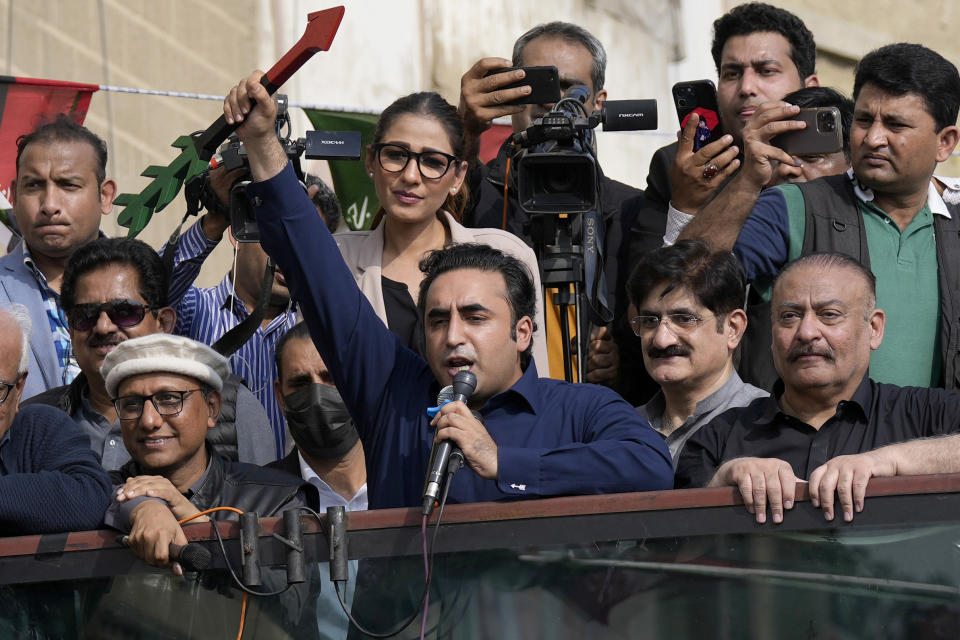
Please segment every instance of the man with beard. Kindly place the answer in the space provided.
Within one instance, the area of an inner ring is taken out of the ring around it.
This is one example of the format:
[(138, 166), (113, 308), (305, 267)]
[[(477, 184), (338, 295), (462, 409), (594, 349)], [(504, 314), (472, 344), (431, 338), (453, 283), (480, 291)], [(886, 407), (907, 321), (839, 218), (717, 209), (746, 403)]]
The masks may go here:
[(836, 494), (844, 521), (850, 522), (863, 508), (865, 493), (870, 477), (960, 472), (960, 395), (940, 389), (903, 387), (875, 382), (868, 374), (872, 353), (883, 342), (886, 314), (876, 306), (876, 277), (855, 259), (838, 253), (815, 253), (790, 263), (782, 270), (774, 286), (772, 301), (774, 363), (781, 377), (770, 397), (758, 399), (745, 407), (726, 411), (696, 433), (687, 443), (678, 462), (675, 487), (738, 486), (745, 505), (759, 523), (765, 522), (768, 504), (775, 524), (782, 521), (784, 510), (792, 508), (797, 481), (807, 478), (812, 505), (822, 508), (827, 521), (833, 520)]
[(745, 283), (742, 268), (730, 252), (714, 252), (702, 241), (684, 241), (654, 251), (641, 258), (628, 283), (628, 321), (642, 345), (644, 365), (661, 390), (638, 411), (665, 439), (675, 464), (685, 443), (696, 431), (729, 408), (744, 406), (768, 393), (741, 381), (733, 366), (733, 356), (748, 324), (743, 308)]
[[(190, 286), (175, 307), (179, 318), (172, 332), (212, 345), (230, 330), (245, 320), (253, 311), (260, 296), (268, 257), (257, 242), (236, 242), (231, 232), (229, 238), (236, 251), (234, 267), (216, 287), (206, 288)], [(274, 394), (273, 385), (276, 379), (273, 357), (278, 340), (297, 322), (297, 315), (281, 271), (276, 270), (262, 322), (250, 338), (229, 357), (231, 371), (244, 380), (264, 407), (274, 431), (274, 454), (270, 459), (282, 458), (293, 446), (288, 440), (282, 410)], [(176, 291), (182, 290), (196, 278), (204, 260), (220, 242), (230, 225), (229, 211), (226, 206), (232, 184), (243, 176), (243, 169), (228, 173), (221, 169), (212, 169), (209, 175), (213, 193), (204, 200), (209, 212), (179, 238), (174, 257), (176, 268), (171, 284)], [(317, 179), (308, 179), (307, 193), (321, 217), (332, 232), (340, 218), (339, 205), (327, 186)]]
[(761, 104), (775, 100), (782, 100), (786, 94), (807, 87), (820, 86), (815, 74), (816, 48), (812, 34), (798, 17), (782, 9), (762, 3), (753, 2), (737, 6), (713, 23), (714, 36), (711, 50), (718, 75), (717, 96), (724, 136), (695, 151), (692, 146), (700, 116), (690, 118), (678, 141), (658, 150), (651, 161), (646, 190), (646, 208), (637, 213), (632, 242), (636, 244), (652, 231), (647, 227), (657, 212), (694, 214), (713, 198), (717, 189), (742, 166), (738, 157), (743, 149), (743, 131)]
[[(70, 384), (46, 391), (27, 402), (54, 405), (69, 414), (89, 436), (91, 447), (107, 470), (117, 469), (131, 458), (121, 438), (121, 426), (113, 403), (106, 390), (100, 369), (107, 354), (125, 340), (157, 333), (170, 333), (176, 322), (176, 313), (168, 304), (169, 280), (160, 256), (142, 241), (125, 238), (100, 238), (78, 249), (71, 257), (64, 272), (61, 301), (70, 329), (70, 336), (81, 372)], [(226, 376), (223, 391), (224, 402), (216, 424), (207, 437), (219, 452), (234, 460), (262, 464), (276, 459), (271, 428), (261, 405), (236, 376)]]
[(948, 160), (960, 137), (956, 124), (960, 101), (960, 73), (949, 60), (922, 45), (898, 43), (869, 52), (857, 65), (853, 92), (855, 104), (850, 143), (852, 169), (845, 174), (763, 189), (771, 180), (775, 162), (794, 163), (791, 157), (767, 141), (798, 123), (781, 119), (797, 107), (776, 102), (763, 105), (745, 129), (746, 151), (742, 170), (685, 228), (680, 237), (699, 237), (722, 249), (732, 249), (740, 258), (749, 280), (764, 291), (783, 266), (792, 259), (819, 251), (834, 251), (854, 257), (872, 270), (878, 281), (879, 306), (886, 311), (889, 339), (871, 356), (870, 373), (876, 380), (902, 385), (960, 387), (960, 211), (954, 197), (942, 196), (931, 178), (938, 163)]

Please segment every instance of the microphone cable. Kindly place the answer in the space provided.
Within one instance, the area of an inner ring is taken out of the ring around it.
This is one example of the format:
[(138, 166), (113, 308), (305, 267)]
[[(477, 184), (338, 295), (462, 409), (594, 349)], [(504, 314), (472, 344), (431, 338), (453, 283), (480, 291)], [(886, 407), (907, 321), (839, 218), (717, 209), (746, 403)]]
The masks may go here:
[[(410, 616), (404, 620), (395, 628), (388, 632), (374, 632), (364, 627), (360, 622), (356, 620), (347, 606), (341, 588), (341, 581), (334, 581), (334, 585), (341, 607), (352, 625), (361, 632), (373, 638), (388, 638), (393, 637), (404, 631), (419, 615), (423, 615), (423, 622), (421, 626), (421, 640), (423, 635), (427, 609), (429, 605), (429, 593), (433, 577), (434, 555), (436, 542), (444, 509), (448, 496), (451, 480), (460, 467), (459, 458), (455, 458), (456, 462), (451, 460), (452, 469), (448, 468), (446, 481), (440, 495), (438, 514), (428, 552), (427, 543), (427, 526), (428, 516), (423, 516), (421, 524), (421, 535), (424, 564), (424, 571), (425, 587), (419, 602)], [(313, 514), (323, 528), (319, 514), (308, 508), (300, 507)]]
[[(266, 597), (279, 595), (287, 591), (292, 586), (290, 582), (282, 589), (271, 592), (259, 592), (250, 589), (239, 580), (229, 560), (223, 539), (216, 522), (210, 521), (217, 538), (224, 562), (234, 582), (243, 592), (237, 640), (242, 637), (245, 623), (245, 617), (248, 599), (248, 594)], [(192, 515), (179, 521), (178, 524), (182, 525), (196, 518), (218, 511), (231, 511), (241, 516), (244, 512), (238, 508), (221, 506), (208, 509)]]

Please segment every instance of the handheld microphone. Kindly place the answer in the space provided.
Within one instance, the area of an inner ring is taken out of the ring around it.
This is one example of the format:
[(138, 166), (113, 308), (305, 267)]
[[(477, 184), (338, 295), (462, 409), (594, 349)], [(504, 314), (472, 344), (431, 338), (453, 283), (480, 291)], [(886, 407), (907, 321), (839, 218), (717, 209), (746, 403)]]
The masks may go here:
[[(212, 563), (212, 556), (209, 550), (205, 547), (197, 543), (189, 543), (186, 545), (178, 545), (170, 542), (169, 547), (169, 555), (172, 562), (178, 562), (185, 570), (195, 572), (204, 570), (210, 567)], [(118, 538), (118, 542), (125, 546), (129, 546), (129, 535), (123, 535)]]
[[(435, 502), (439, 495), (445, 477), (451, 464), (451, 459), (455, 460), (451, 468), (455, 472), (462, 466), (463, 455), (459, 448), (450, 440), (444, 440), (433, 444), (423, 496), (423, 515), (428, 516), (432, 513)], [(454, 376), (453, 385), (441, 390), (436, 404), (440, 406), (448, 402), (462, 401), (465, 405), (476, 388), (477, 383), (476, 376), (468, 371), (460, 371)]]

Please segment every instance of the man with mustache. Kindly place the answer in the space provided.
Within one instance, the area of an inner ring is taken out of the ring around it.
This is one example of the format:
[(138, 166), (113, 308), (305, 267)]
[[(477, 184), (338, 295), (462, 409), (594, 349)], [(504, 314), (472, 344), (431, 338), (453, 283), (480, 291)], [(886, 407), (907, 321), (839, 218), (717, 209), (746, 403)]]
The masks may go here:
[(808, 478), (811, 503), (823, 509), (826, 520), (833, 520), (836, 494), (844, 521), (849, 522), (863, 507), (865, 493), (870, 477), (960, 472), (960, 395), (941, 389), (897, 386), (875, 382), (868, 374), (871, 352), (879, 347), (884, 337), (886, 314), (876, 306), (876, 278), (855, 259), (838, 253), (815, 253), (787, 265), (774, 283), (772, 306), (774, 364), (781, 377), (771, 397), (756, 400), (746, 407), (727, 411), (695, 434), (681, 453), (676, 476), (676, 488), (729, 485), (738, 487), (746, 506), (760, 524), (765, 522), (768, 504), (774, 524), (782, 521), (784, 511), (793, 507), (796, 482)]
[(850, 138), (851, 170), (845, 174), (763, 190), (772, 178), (775, 161), (791, 164), (796, 161), (766, 141), (796, 124), (780, 118), (797, 108), (780, 102), (764, 105), (749, 125), (744, 167), (722, 192), (691, 221), (679, 237), (699, 237), (722, 249), (733, 249), (743, 264), (748, 277), (759, 290), (766, 291), (779, 270), (792, 259), (818, 251), (836, 251), (854, 257), (877, 275), (879, 306), (885, 310), (889, 338), (871, 357), (870, 372), (875, 380), (902, 385), (960, 387), (960, 208), (954, 193), (944, 198), (931, 178), (938, 163), (947, 160), (960, 138), (956, 123), (960, 102), (960, 75), (953, 64), (935, 52), (920, 45), (902, 43), (885, 46), (866, 55), (857, 65), (853, 92), (855, 105)]
[[(700, 117), (691, 117), (680, 132), (678, 141), (658, 149), (651, 160), (644, 195), (623, 202), (623, 223), (629, 231), (629, 239), (624, 241), (619, 262), (625, 274), (630, 272), (639, 258), (666, 242), (672, 243), (693, 214), (705, 205), (740, 167), (744, 129), (759, 105), (772, 100), (781, 100), (788, 93), (820, 84), (815, 72), (816, 50), (813, 35), (799, 18), (786, 10), (763, 3), (752, 2), (736, 6), (714, 22), (711, 51), (717, 74), (717, 98), (724, 135), (695, 151), (693, 144)], [(647, 386), (640, 356), (632, 350), (637, 346), (621, 338), (618, 342), (621, 348), (622, 387), (627, 398), (641, 401), (631, 390)], [(617, 326), (618, 338), (625, 332), (625, 327)]]
[(738, 259), (729, 252), (714, 252), (702, 241), (682, 241), (672, 246), (660, 248), (644, 256), (634, 270), (628, 283), (628, 320), (643, 349), (643, 360), (648, 373), (660, 386), (660, 391), (637, 411), (665, 438), (675, 464), (686, 441), (713, 418), (732, 407), (741, 407), (769, 393), (741, 381), (733, 366), (733, 356), (748, 324), (743, 308), (745, 281)]
[[(70, 337), (81, 372), (70, 384), (54, 388), (36, 396), (25, 404), (40, 403), (54, 405), (69, 414), (89, 436), (91, 447), (107, 471), (117, 469), (131, 458), (124, 445), (115, 407), (106, 389), (100, 369), (106, 356), (119, 344), (129, 339), (159, 333), (170, 333), (176, 321), (176, 313), (168, 304), (169, 278), (159, 255), (142, 241), (125, 238), (100, 238), (79, 248), (71, 257), (64, 272), (61, 301), (70, 329)], [(225, 376), (222, 407), (216, 425), (206, 436), (217, 450), (233, 460), (262, 464), (276, 459), (270, 424), (261, 404), (236, 376)]]

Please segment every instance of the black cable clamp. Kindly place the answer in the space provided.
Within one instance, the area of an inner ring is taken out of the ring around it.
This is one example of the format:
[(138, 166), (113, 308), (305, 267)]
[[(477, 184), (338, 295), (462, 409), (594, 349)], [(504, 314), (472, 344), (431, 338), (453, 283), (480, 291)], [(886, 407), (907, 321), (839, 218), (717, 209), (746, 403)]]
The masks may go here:
[(287, 547), (287, 557), (286, 568), (288, 584), (306, 582), (305, 572), (304, 551), (302, 533), (302, 524), (299, 509), (288, 509), (283, 512), (284, 529), (286, 537), (274, 532), (271, 536)]
[(240, 542), (243, 570), (243, 582), (248, 586), (261, 586), (262, 584), (259, 562), (259, 518), (257, 512), (247, 511), (239, 516), (240, 528)]
[(348, 568), (347, 541), (345, 517), (345, 510), (343, 506), (332, 506), (327, 508), (327, 525), (330, 561), (330, 578), (333, 583), (347, 581), (349, 575)]

